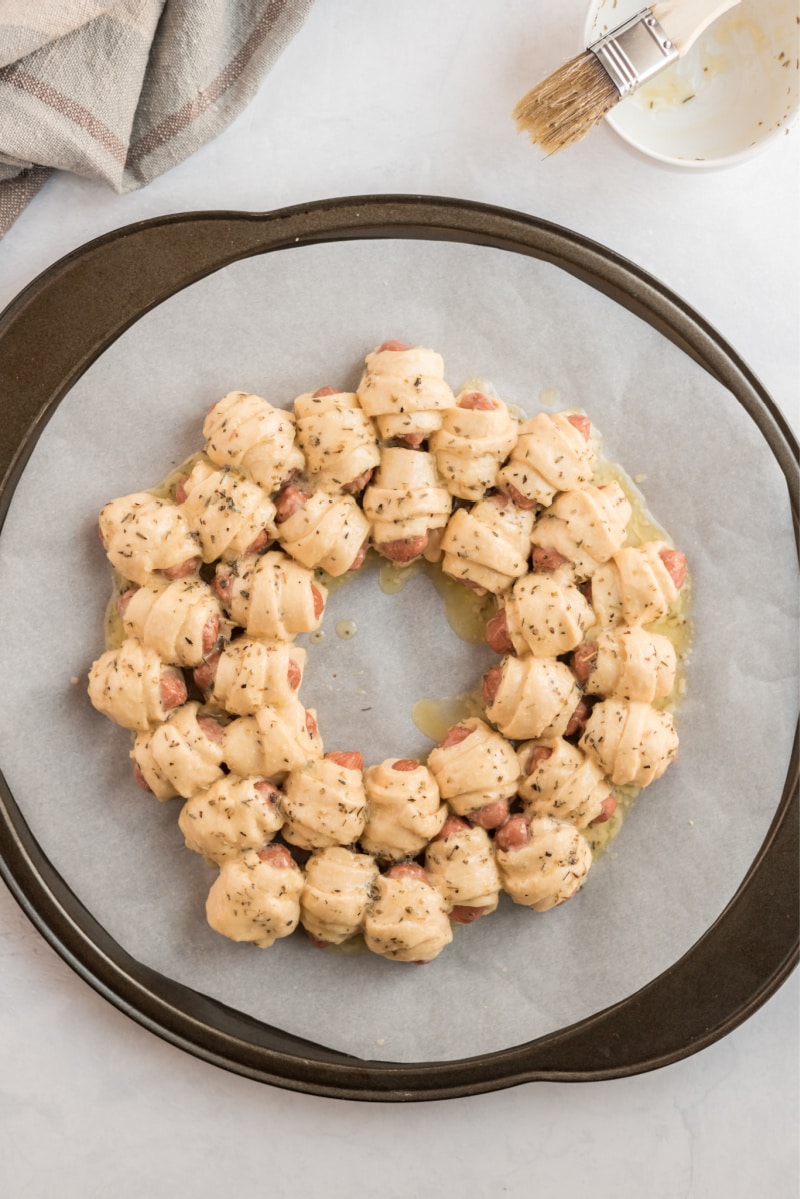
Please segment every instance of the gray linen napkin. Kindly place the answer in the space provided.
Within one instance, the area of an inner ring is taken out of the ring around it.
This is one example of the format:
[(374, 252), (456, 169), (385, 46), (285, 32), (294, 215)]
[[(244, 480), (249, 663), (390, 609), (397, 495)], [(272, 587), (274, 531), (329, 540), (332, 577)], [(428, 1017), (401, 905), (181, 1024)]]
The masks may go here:
[(253, 96), (261, 80), (309, 13), (314, 0), (0, 0), (0, 238), (56, 168), (104, 181), (120, 193), (141, 187), (195, 151), (229, 124)]

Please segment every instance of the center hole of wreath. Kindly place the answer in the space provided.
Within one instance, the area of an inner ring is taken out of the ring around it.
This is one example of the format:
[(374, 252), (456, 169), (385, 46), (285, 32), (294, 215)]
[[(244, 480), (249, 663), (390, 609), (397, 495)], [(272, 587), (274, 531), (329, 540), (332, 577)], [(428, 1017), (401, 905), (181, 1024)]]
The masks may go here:
[[(345, 583), (333, 587), (327, 601), (322, 627), (323, 637), (305, 636), (296, 639), (308, 651), (307, 663), (300, 694), (304, 705), (315, 710), (326, 750), (359, 750), (368, 766), (390, 757), (424, 757), (436, 741), (431, 736), (437, 723), (477, 699), (483, 672), (498, 659), (486, 644), (464, 640), (453, 628), (448, 616), (463, 614), (458, 594), (466, 589), (448, 580), (435, 586), (429, 570), (410, 570), (409, 575), (398, 578), (400, 589), (388, 594), (381, 586), (382, 570), (371, 558), (360, 572)], [(474, 630), (480, 626), (480, 611), (466, 614)], [(473, 596), (464, 596), (465, 607), (474, 606)], [(443, 599), (441, 588), (449, 589)]]

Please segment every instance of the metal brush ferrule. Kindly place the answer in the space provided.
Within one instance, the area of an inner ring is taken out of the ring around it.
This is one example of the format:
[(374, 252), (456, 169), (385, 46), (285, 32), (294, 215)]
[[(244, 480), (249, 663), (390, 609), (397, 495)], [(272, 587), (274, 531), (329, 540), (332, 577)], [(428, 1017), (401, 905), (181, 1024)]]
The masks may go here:
[(679, 57), (678, 51), (650, 10), (645, 9), (590, 47), (614, 83), (622, 97), (632, 92)]

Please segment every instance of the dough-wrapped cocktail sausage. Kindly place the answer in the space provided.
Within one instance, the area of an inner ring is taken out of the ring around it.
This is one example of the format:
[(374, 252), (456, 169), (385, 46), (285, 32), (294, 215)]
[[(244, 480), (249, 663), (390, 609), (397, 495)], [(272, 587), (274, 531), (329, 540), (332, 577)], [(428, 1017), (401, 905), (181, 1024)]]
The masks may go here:
[(579, 744), (599, 765), (613, 784), (645, 787), (660, 777), (678, 754), (678, 738), (671, 715), (642, 702), (607, 699), (594, 705)]
[(548, 817), (529, 817), (517, 814), (498, 832), (495, 843), (495, 856), (503, 890), (518, 904), (544, 912), (570, 899), (582, 885), (592, 864), (592, 853), (588, 842), (574, 826)]
[(210, 889), (206, 903), (206, 916), (210, 927), (227, 938), (239, 942), (250, 942), (260, 948), (271, 947), (277, 939), (290, 935), (299, 923), (303, 874), (284, 846), (272, 845), (260, 851), (249, 851), (222, 864), (218, 877)]
[(311, 394), (307, 393), (296, 398), (294, 402), (298, 443), (305, 457), (305, 469), (315, 489), (332, 492), (346, 491), (355, 492), (362, 490), (380, 459), (375, 426), (359, 405), (356, 393), (336, 392), (328, 387)]
[(601, 630), (594, 638), (576, 649), (572, 659), (572, 668), (587, 694), (653, 703), (654, 700), (668, 697), (674, 688), (677, 660), (674, 644), (665, 636), (649, 631), (640, 626), (618, 626), (610, 630)]
[(125, 593), (120, 597), (119, 606), (123, 626), (128, 636), (138, 637), (158, 654), (162, 661), (185, 667), (196, 667), (213, 652), (220, 632), (222, 606), (207, 583), (196, 577), (154, 586), (145, 586)]
[(382, 450), (380, 465), (363, 496), (363, 511), (371, 525), (373, 544), (381, 554), (401, 564), (423, 554), (431, 531), (445, 527), (450, 515), (452, 498), (438, 477), (433, 457), (427, 452), (399, 447), (387, 447)]
[(246, 478), (232, 467), (217, 468), (200, 459), (179, 486), (176, 498), (189, 525), (199, 538), (203, 561), (209, 563), (217, 560), (232, 561), (242, 556), (265, 549), (275, 536), (274, 520), (275, 506), (262, 487)]
[(315, 630), (321, 623), (327, 591), (315, 578), (313, 572), (280, 551), (274, 550), (260, 556), (248, 556), (230, 565), (217, 566), (214, 588), (234, 623), (244, 628), (250, 637), (279, 640), (291, 640), (296, 634)]
[(506, 739), (478, 718), (471, 717), (454, 726), (429, 755), (428, 767), (436, 780), (441, 795), (455, 813), (487, 828), (501, 824), (507, 813), (509, 799), (515, 795), (519, 776), (519, 768), (515, 752)]
[(592, 576), (596, 569), (623, 546), (632, 512), (631, 506), (619, 484), (613, 481), (601, 488), (590, 485), (561, 493), (535, 523), (531, 542), (542, 550), (559, 553), (580, 581)]
[(223, 775), (222, 729), (217, 721), (205, 714), (197, 703), (192, 701), (184, 704), (170, 712), (164, 722), (153, 729), (138, 734), (131, 754), (137, 779), (160, 800), (167, 800), (177, 795), (187, 799), (199, 790), (209, 787)]
[(454, 406), (443, 413), (441, 428), (432, 434), (429, 441), (429, 449), (434, 455), (439, 472), (453, 496), (472, 501), (481, 500), (485, 493), (496, 485), (499, 468), (516, 444), (518, 423), (502, 400), (473, 391), (459, 393)]
[(302, 678), (306, 660), (306, 651), (292, 642), (259, 640), (246, 637), (241, 637), (227, 644), (221, 652), (193, 673), (197, 685), (207, 692), (207, 699), (232, 714), (244, 716), (253, 715), (264, 705), (279, 707), (294, 700)]
[(409, 759), (388, 759), (364, 771), (364, 782), (368, 805), (368, 818), (360, 840), (363, 849), (379, 858), (398, 861), (419, 854), (428, 842), (441, 828), (447, 816), (447, 809), (441, 800), (436, 780), (426, 766)]
[(295, 428), (293, 415), (275, 407), (262, 397), (242, 392), (231, 392), (220, 399), (207, 414), (203, 427), (206, 454), (217, 466), (232, 466), (245, 472), (270, 495), (291, 475), (304, 467), (303, 456), (295, 441)]
[(304, 868), (305, 880), (300, 899), (301, 923), (312, 940), (318, 945), (343, 943), (362, 931), (373, 887), (378, 875), (377, 865), (371, 856), (340, 846), (332, 846), (313, 851)]
[(595, 571), (591, 584), (592, 605), (597, 615), (599, 623), (605, 626), (646, 624), (665, 616), (676, 599), (685, 580), (686, 570), (686, 557), (663, 541), (650, 541), (635, 547), (626, 547), (620, 550), (606, 563)]
[(466, 583), (481, 593), (501, 594), (509, 590), (515, 581), (527, 572), (533, 517), (531, 512), (520, 509), (500, 494), (481, 500), (470, 508), (457, 508), (449, 519), (441, 544), (443, 553), (442, 570), (452, 577)]
[(376, 878), (374, 886), (375, 895), (365, 915), (364, 936), (367, 949), (388, 959), (409, 962), (427, 962), (433, 960), (452, 940), (452, 930), (444, 899), (431, 883), (425, 871), (417, 864), (398, 864)]
[(384, 343), (366, 356), (364, 373), (357, 389), (358, 400), (364, 412), (375, 421), (381, 439), (408, 439), (408, 445), (418, 445), (441, 426), (443, 412), (456, 404), (453, 392), (444, 379), (443, 359), (436, 351), (421, 347), (411, 347), (395, 340)]
[(280, 806), (280, 793), (269, 780), (227, 774), (207, 789), (194, 794), (183, 806), (178, 822), (188, 848), (218, 864), (245, 851), (261, 849), (273, 841), (283, 822)]
[(343, 765), (337, 753), (317, 760), (303, 768), (291, 771), (285, 780), (283, 806), (285, 821), (282, 835), (290, 843), (304, 849), (316, 849), (334, 845), (351, 846), (358, 841), (364, 828), (367, 814), (367, 801), (363, 783), (362, 768), (358, 764), (351, 766)]
[(315, 711), (304, 708), (298, 698), (278, 707), (263, 705), (251, 716), (239, 716), (224, 728), (224, 761), (233, 772), (245, 776), (262, 776), (280, 783), (290, 771), (299, 770), (314, 762), (323, 753), (323, 745), (317, 728)]
[(504, 605), (487, 626), (487, 642), (501, 653), (511, 650), (518, 655), (531, 653), (538, 657), (557, 657), (573, 649), (581, 643), (584, 633), (596, 622), (591, 607), (577, 586), (566, 577), (529, 573), (516, 582), (511, 592), (505, 598)]
[(525, 742), (518, 749), (518, 758), (523, 777), (517, 791), (528, 816), (550, 816), (582, 829), (596, 821), (603, 823), (616, 809), (616, 800), (602, 770), (593, 759), (576, 746), (559, 737)]
[(362, 565), (370, 532), (369, 522), (352, 495), (317, 491), (297, 503), (290, 515), (279, 521), (277, 528), (278, 539), (284, 551), (309, 569), (320, 568), (333, 577), (338, 577)]
[(200, 564), (200, 545), (198, 536), (191, 529), (179, 506), (167, 499), (157, 497), (147, 492), (139, 492), (115, 499), (104, 506), (99, 517), (100, 537), (108, 558), (112, 565), (126, 580), (143, 585), (155, 583), (164, 578), (179, 578), (196, 572)]
[(594, 464), (594, 452), (589, 437), (589, 426), (586, 417), (561, 412), (554, 414), (542, 413), (520, 424), (518, 439), (507, 464), (499, 471), (498, 485), (519, 504), (549, 506), (557, 493), (578, 487), (591, 481)]
[(180, 671), (163, 663), (155, 651), (145, 646), (137, 638), (127, 638), (117, 649), (106, 651), (93, 664), (89, 673), (88, 694), (94, 708), (126, 729), (142, 731), (165, 721), (168, 711), (184, 703), (187, 697), (186, 684)]
[(457, 817), (449, 817), (439, 833), (428, 845), (425, 855), (425, 866), (432, 883), (443, 896), (453, 923), (468, 924), (481, 916), (489, 914), (497, 908), (500, 888), (500, 882), (491, 839), (483, 828), (471, 825)]
[(567, 732), (581, 698), (581, 692), (569, 667), (555, 659), (526, 654), (520, 657), (505, 656), (499, 667), (492, 668), (484, 678), (483, 690), (487, 717), (507, 738), (524, 739), (562, 735)]

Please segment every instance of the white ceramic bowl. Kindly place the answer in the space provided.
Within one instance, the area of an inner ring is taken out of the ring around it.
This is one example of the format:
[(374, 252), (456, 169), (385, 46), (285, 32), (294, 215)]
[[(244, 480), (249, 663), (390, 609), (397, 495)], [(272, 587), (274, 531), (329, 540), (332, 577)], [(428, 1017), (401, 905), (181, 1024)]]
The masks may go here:
[[(788, 133), (800, 109), (800, 0), (744, 0), (705, 31), (684, 57), (616, 106), (605, 119), (615, 132), (637, 150), (666, 164), (694, 168), (729, 166), (742, 162)], [(592, 0), (584, 33), (587, 47), (645, 7), (643, 0)]]

